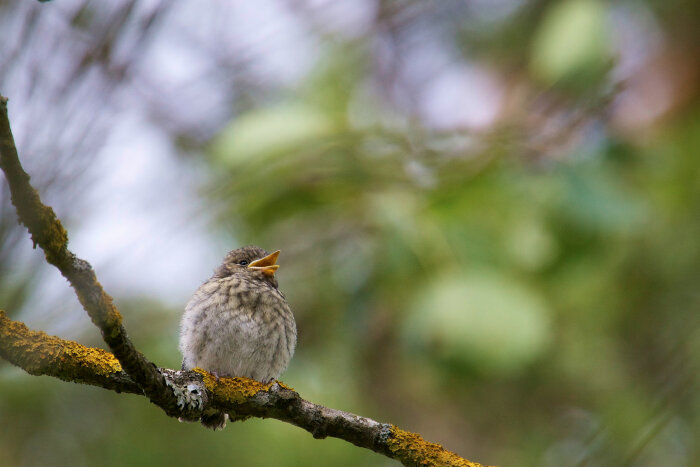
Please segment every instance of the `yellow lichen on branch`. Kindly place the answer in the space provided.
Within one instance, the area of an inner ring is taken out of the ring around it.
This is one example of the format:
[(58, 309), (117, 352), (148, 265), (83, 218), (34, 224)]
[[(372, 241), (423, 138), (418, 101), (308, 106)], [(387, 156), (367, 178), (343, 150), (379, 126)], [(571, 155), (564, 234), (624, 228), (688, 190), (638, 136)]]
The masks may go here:
[(102, 349), (83, 346), (75, 342), (69, 341), (63, 341), (71, 344), (64, 347), (61, 359), (65, 362), (79, 362), (81, 366), (86, 368), (99, 374), (105, 376), (122, 371), (121, 365), (114, 355)]
[(202, 375), (205, 386), (215, 397), (219, 401), (229, 404), (235, 404), (244, 402), (249, 398), (261, 391), (267, 390), (271, 387), (273, 383), (266, 384), (247, 378), (236, 377), (232, 378), (219, 378), (205, 370), (197, 367), (192, 370)]
[(439, 444), (429, 442), (425, 440), (418, 434), (406, 431), (392, 425), (391, 431), (392, 437), (387, 441), (387, 445), (396, 459), (401, 461), (405, 465), (446, 466), (469, 467), (483, 467), (482, 464), (471, 462), (446, 449)]
[(10, 319), (3, 310), (0, 310), (0, 356), (31, 374), (52, 376), (67, 381), (91, 384), (133, 392), (134, 385), (126, 379), (119, 361), (110, 353), (102, 349), (87, 347), (76, 342), (62, 339), (42, 332), (28, 329), (24, 323)]
[(71, 374), (75, 374), (75, 367), (82, 367), (86, 370), (104, 376), (121, 371), (121, 366), (116, 358), (110, 353), (98, 348), (90, 348), (73, 341), (64, 340), (40, 331), (33, 331), (27, 328), (22, 322), (14, 321), (8, 318), (3, 310), (0, 310), (0, 353), (8, 360), (12, 362), (22, 362), (21, 367), (31, 374), (40, 375), (49, 374), (59, 376), (60, 369), (71, 368)]

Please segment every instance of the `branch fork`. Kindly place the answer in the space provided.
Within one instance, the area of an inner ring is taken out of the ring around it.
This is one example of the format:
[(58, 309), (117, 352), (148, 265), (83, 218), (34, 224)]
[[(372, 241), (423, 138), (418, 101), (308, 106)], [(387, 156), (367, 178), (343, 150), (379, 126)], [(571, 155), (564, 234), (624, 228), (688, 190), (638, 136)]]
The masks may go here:
[(135, 348), (128, 336), (120, 314), (109, 295), (103, 289), (89, 263), (73, 254), (68, 248), (68, 235), (52, 208), (42, 203), (39, 194), (30, 184), (30, 177), (21, 166), (9, 122), (6, 98), (0, 95), (0, 168), (5, 174), (20, 223), (27, 227), (35, 246), (42, 248), (47, 261), (56, 267), (69, 282), (92, 321), (99, 329), (111, 352), (89, 347), (27, 328), (22, 322), (12, 320), (0, 309), (0, 356), (33, 375), (48, 375), (67, 381), (97, 386), (114, 391), (144, 395), (168, 415), (183, 420), (197, 420), (206, 412), (214, 410), (229, 412), (233, 420), (243, 420), (250, 417), (273, 418), (287, 422), (309, 431), (315, 438), (336, 437), (395, 459), (407, 465), (461, 466), (480, 467), (478, 463), (470, 462), (436, 444), (425, 441), (420, 435), (402, 430), (395, 426), (306, 401), (293, 389), (277, 381), (265, 384), (246, 378), (220, 378), (202, 369), (179, 371), (157, 367)]

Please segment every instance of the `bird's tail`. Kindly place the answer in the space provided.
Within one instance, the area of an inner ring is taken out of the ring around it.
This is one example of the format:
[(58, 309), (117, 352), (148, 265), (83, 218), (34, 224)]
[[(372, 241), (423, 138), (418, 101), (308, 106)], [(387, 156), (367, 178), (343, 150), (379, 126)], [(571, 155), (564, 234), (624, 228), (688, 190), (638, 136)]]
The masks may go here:
[(228, 414), (221, 412), (211, 414), (207, 415), (206, 414), (201, 417), (201, 423), (204, 427), (212, 429), (217, 431), (225, 428), (228, 418)]

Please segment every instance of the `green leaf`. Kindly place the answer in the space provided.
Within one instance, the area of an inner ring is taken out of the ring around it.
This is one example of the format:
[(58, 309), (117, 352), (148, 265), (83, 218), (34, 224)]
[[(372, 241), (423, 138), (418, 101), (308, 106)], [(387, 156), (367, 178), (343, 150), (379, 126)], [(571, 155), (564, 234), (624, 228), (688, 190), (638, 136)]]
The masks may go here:
[(609, 62), (610, 56), (608, 41), (608, 32), (606, 28), (605, 8), (601, 2), (593, 0), (571, 0), (553, 4), (546, 13), (533, 41), (531, 66), (535, 75), (547, 84), (552, 84), (560, 80), (573, 79), (587, 81), (594, 76), (599, 75)]
[(472, 369), (482, 373), (503, 374), (518, 372), (540, 355), (550, 341), (550, 312), (543, 300), (532, 290), (498, 273), (482, 271), (478, 273), (443, 274), (418, 293), (414, 301), (414, 305), (404, 323), (404, 337), (409, 346), (437, 360)]
[(269, 157), (282, 154), (294, 149), (305, 143), (315, 141), (322, 137), (329, 135), (333, 131), (334, 125), (332, 121), (327, 115), (313, 107), (298, 103), (287, 103), (254, 111), (234, 119), (215, 141), (211, 150), (215, 159), (228, 166), (233, 166), (260, 157)]

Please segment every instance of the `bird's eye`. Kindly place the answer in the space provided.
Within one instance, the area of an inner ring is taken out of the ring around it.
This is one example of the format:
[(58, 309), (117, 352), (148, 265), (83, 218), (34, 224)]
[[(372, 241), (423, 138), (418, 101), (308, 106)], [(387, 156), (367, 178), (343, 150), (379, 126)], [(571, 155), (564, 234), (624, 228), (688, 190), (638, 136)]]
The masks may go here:
[(239, 265), (245, 266), (248, 265), (248, 261), (246, 260), (241, 260), (239, 263)]

